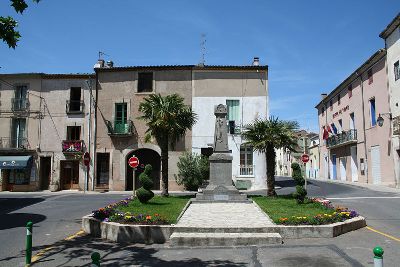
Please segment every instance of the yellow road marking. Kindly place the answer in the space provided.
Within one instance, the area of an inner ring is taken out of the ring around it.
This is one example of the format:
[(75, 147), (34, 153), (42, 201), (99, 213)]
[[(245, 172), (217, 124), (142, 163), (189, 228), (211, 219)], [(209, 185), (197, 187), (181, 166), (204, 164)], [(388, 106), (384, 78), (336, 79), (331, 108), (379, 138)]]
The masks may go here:
[[(53, 246), (50, 246), (50, 247), (45, 248), (38, 252), (36, 255), (32, 256), (31, 261), (31, 263), (33, 263), (37, 261), (47, 252), (57, 247)], [(65, 238), (64, 241), (68, 241), (77, 237), (83, 234), (84, 232), (85, 231), (81, 230), (76, 233)]]
[(400, 242), (400, 239), (385, 233), (379, 231), (372, 228), (368, 226), (366, 228), (371, 231), (375, 232), (389, 238), (394, 240)]

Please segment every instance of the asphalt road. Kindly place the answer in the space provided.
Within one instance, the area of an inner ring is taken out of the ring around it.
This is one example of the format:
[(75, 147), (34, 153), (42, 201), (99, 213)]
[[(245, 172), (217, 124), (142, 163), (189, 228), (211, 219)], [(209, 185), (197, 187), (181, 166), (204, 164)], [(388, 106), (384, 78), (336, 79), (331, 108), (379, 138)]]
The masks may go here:
[[(83, 235), (68, 241), (62, 239), (80, 230), (80, 218), (94, 209), (124, 198), (123, 194), (104, 194), (58, 193), (54, 194), (36, 193), (0, 193), (0, 266), (23, 266), (24, 259), (25, 225), (28, 218), (35, 222), (34, 233), (34, 254), (50, 246), (54, 247), (45, 253), (33, 266), (89, 266), (91, 253), (98, 250), (102, 257), (102, 266), (298, 266), (373, 266), (372, 248), (379, 245), (385, 249), (384, 260), (385, 266), (399, 266), (400, 254), (400, 193), (381, 192), (355, 186), (315, 181), (311, 181), (308, 185), (309, 195), (330, 198), (334, 204), (353, 208), (366, 218), (368, 226), (380, 232), (378, 233), (366, 228), (351, 232), (335, 238), (315, 239), (285, 240), (285, 244), (258, 247), (214, 248), (171, 248), (166, 245), (141, 245), (117, 244)], [(278, 194), (287, 194), (294, 191), (294, 184), (291, 178), (277, 177)], [(253, 192), (257, 194), (265, 192)]]

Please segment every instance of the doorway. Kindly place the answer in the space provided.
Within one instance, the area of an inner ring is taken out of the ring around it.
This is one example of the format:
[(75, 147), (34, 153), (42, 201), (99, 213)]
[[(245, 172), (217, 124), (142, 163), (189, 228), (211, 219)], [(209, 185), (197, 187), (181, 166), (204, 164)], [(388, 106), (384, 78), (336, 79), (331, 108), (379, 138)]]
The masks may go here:
[(340, 160), (340, 169), (341, 179), (342, 181), (346, 181), (346, 157), (341, 157)]
[(332, 169), (332, 179), (335, 180), (337, 179), (336, 161), (336, 154), (333, 154), (332, 157), (332, 165), (331, 163)]
[(40, 157), (40, 189), (43, 190), (48, 190), (49, 188), (50, 181), (51, 177), (51, 157)]
[[(126, 175), (126, 190), (136, 190), (141, 186), (140, 182), (138, 178), (141, 173), (143, 172), (146, 165), (149, 164), (153, 167), (152, 176), (153, 185), (152, 190), (160, 190), (160, 184), (161, 162), (161, 158), (159, 154), (155, 151), (150, 149), (140, 149), (133, 151), (127, 155), (126, 160), (126, 166), (127, 170)], [(129, 158), (135, 155), (139, 160), (139, 165), (135, 171), (129, 166), (128, 162)]]
[(64, 190), (75, 189), (79, 189), (79, 161), (75, 160), (64, 160), (60, 162), (61, 169), (60, 172), (61, 189)]
[(381, 183), (381, 179), (380, 152), (380, 146), (374, 146), (372, 147), (371, 148), (371, 170), (374, 184), (379, 184)]
[(351, 158), (351, 164), (352, 180), (353, 182), (357, 182), (358, 180), (358, 174), (357, 157), (357, 148), (356, 146), (352, 146), (351, 148), (350, 146)]

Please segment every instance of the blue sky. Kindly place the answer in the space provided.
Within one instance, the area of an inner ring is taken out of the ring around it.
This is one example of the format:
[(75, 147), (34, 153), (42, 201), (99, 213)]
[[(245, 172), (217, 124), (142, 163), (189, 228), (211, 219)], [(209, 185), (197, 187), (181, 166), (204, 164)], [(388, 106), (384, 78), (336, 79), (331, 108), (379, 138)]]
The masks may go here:
[(30, 7), (23, 15), (17, 15), (9, 6), (9, 1), (1, 0), (0, 5), (0, 15), (13, 15), (19, 22), (19, 28), (22, 38), (17, 48), (13, 50), (0, 43), (0, 73), (36, 72), (59, 73), (91, 72), (99, 51), (103, 51), (119, 66), (138, 65), (197, 64), (200, 59), (200, 37), (202, 33), (206, 34), (206, 64), (233, 65), (249, 65), (254, 56), (259, 56), (261, 63), (269, 65), (270, 113), (283, 119), (299, 121), (302, 128), (318, 131), (316, 105), (320, 99), (320, 94), (332, 90), (378, 49), (384, 47), (384, 42), (378, 35), (400, 10), (400, 0), (334, 0), (299, 0), (220, 1), (213, 0), (199, 1), (171, 1), (77, 0), (60, 1), (42, 0), (38, 5), (28, 0)]

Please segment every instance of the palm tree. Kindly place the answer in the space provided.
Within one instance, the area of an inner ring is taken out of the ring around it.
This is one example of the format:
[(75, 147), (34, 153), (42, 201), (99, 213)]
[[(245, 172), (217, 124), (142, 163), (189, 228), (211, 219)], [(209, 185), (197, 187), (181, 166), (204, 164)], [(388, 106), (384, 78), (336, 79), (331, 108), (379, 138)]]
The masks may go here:
[(244, 127), (244, 132), (242, 135), (246, 141), (246, 144), (253, 146), (254, 150), (260, 153), (265, 153), (266, 158), (267, 176), (267, 185), (268, 189), (267, 194), (269, 196), (276, 196), (275, 187), (275, 176), (276, 156), (275, 149), (286, 148), (293, 151), (297, 143), (293, 132), (299, 128), (298, 122), (292, 121), (285, 121), (271, 116), (269, 119), (262, 120), (258, 119)]
[(176, 94), (168, 95), (164, 97), (159, 94), (153, 94), (143, 100), (139, 106), (139, 111), (144, 114), (138, 118), (144, 120), (145, 120), (148, 127), (145, 137), (145, 142), (149, 142), (153, 138), (155, 139), (161, 150), (162, 176), (162, 180), (161, 184), (162, 188), (162, 196), (168, 196), (168, 149), (169, 145), (174, 146), (177, 140), (184, 136), (187, 130), (190, 130), (197, 120), (197, 115), (192, 110), (190, 106), (184, 104), (184, 100), (180, 95)]

